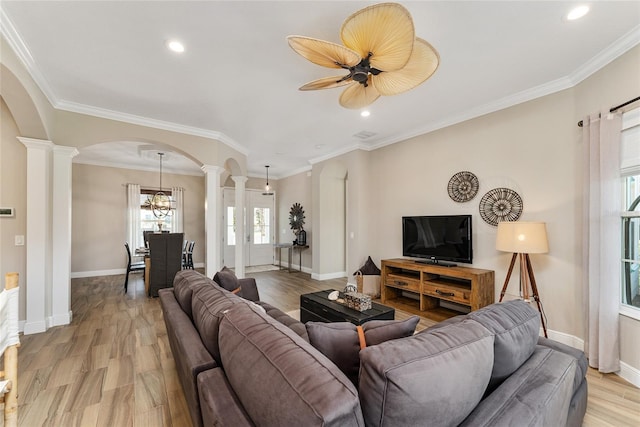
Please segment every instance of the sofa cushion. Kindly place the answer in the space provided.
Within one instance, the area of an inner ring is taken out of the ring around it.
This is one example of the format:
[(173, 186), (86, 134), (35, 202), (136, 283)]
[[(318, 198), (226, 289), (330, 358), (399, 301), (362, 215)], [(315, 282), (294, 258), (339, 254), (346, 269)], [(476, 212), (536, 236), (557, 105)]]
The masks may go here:
[(228, 381), (249, 417), (260, 425), (277, 426), (364, 426), (356, 389), (343, 373), (323, 355), (288, 328), (247, 304), (236, 304), (226, 312), (220, 324), (219, 342), (222, 362)]
[(265, 302), (259, 301), (255, 303), (264, 309), (267, 314), (274, 319), (280, 323), (286, 326), (302, 338), (307, 342), (309, 342), (309, 338), (305, 324), (302, 323), (283, 312), (279, 309)]
[(237, 304), (247, 304), (243, 299), (215, 285), (210, 286), (204, 286), (194, 290), (192, 298), (192, 302), (193, 322), (201, 338), (204, 345), (219, 365), (221, 362), (218, 341), (219, 324), (224, 311)]
[(237, 290), (239, 287), (237, 278), (234, 272), (225, 266), (213, 276), (213, 280), (224, 289), (231, 291)]
[(577, 371), (577, 360), (566, 354), (538, 345), (532, 355), (490, 395), (485, 398), (464, 421), (460, 426), (469, 427), (521, 426), (533, 427), (566, 426), (572, 394), (574, 376)]
[(198, 272), (193, 270), (181, 270), (175, 276), (173, 284), (173, 289), (175, 297), (183, 311), (193, 320), (192, 311), (192, 300), (193, 290), (203, 286), (212, 285), (213, 282), (205, 276)]
[(471, 319), (459, 323), (402, 339), (390, 341), (361, 350), (360, 355), (361, 366), (359, 384), (361, 406), (367, 426), (411, 426), (428, 424), (432, 426), (456, 426), (465, 419), (481, 400), (490, 378), (493, 365), (493, 335), (486, 328)]
[(524, 363), (532, 354), (537, 344), (538, 340), (540, 325), (539, 313), (523, 300), (513, 300), (508, 302), (493, 304), (468, 314), (467, 317), (476, 321), (484, 326), (495, 335), (494, 352), (494, 366), (488, 390), (489, 393)]
[[(307, 322), (306, 327), (310, 343), (339, 367), (356, 386), (358, 385), (358, 374), (360, 366), (360, 360), (359, 355), (361, 347), (357, 326), (349, 322), (324, 323), (320, 322)], [(367, 322), (362, 325), (366, 346), (376, 345), (389, 340), (412, 336), (420, 319), (417, 315), (404, 320), (375, 320)]]

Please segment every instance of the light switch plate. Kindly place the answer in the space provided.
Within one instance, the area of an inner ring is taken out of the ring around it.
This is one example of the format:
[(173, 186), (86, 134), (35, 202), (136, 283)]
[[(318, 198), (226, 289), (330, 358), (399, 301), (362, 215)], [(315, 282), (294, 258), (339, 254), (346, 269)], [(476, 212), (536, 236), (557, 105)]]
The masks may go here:
[(24, 235), (16, 235), (15, 238), (15, 246), (24, 246), (25, 242), (24, 241)]

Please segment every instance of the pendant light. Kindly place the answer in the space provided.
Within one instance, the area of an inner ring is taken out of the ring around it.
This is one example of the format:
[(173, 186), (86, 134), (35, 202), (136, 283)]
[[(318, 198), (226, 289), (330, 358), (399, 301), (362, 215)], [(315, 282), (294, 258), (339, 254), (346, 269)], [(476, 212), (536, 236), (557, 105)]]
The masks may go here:
[(269, 185), (269, 178), (268, 171), (270, 166), (269, 165), (265, 165), (266, 171), (266, 183), (264, 193), (263, 191), (262, 195), (272, 195), (274, 194)]
[(160, 164), (160, 172), (159, 191), (152, 196), (147, 198), (147, 203), (150, 207), (155, 217), (159, 219), (163, 219), (170, 215), (173, 201), (170, 196), (166, 195), (162, 190), (162, 167), (163, 157), (165, 153), (160, 152), (158, 153)]

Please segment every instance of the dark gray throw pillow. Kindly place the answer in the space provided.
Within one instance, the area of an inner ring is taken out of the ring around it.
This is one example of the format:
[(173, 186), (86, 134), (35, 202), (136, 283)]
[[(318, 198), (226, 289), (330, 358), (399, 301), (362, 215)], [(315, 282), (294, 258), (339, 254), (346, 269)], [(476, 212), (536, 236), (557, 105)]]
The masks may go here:
[(233, 271), (224, 266), (223, 268), (214, 275), (213, 280), (219, 285), (226, 290), (230, 291), (234, 291), (238, 289), (238, 279)]
[[(325, 323), (321, 322), (307, 322), (306, 327), (310, 343), (328, 358), (357, 386), (360, 364), (359, 353), (361, 349), (360, 342), (356, 325), (346, 322)], [(405, 320), (376, 320), (367, 322), (362, 325), (365, 341), (367, 347), (379, 344), (383, 342), (413, 335), (419, 320), (419, 316), (413, 316)]]

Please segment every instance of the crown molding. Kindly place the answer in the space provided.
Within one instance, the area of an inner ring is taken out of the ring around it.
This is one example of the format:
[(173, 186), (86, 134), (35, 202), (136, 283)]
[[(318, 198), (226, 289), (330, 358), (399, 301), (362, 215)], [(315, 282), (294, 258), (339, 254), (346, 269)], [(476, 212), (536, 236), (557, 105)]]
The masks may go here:
[(29, 50), (13, 24), (2, 8), (0, 8), (0, 32), (36, 84), (43, 93), (51, 105), (55, 107), (57, 99), (47, 80), (37, 66)]
[(588, 61), (572, 73), (569, 77), (573, 84), (576, 85), (581, 82), (631, 49), (640, 43), (640, 24), (617, 40)]
[[(119, 169), (123, 169), (158, 173), (158, 167), (146, 166), (137, 166), (129, 164), (124, 164), (115, 162), (103, 161), (81, 160), (74, 159), (72, 164), (78, 164), (94, 166), (115, 168)], [(177, 175), (196, 176), (200, 177), (204, 175), (204, 172), (199, 172), (174, 169), (168, 169), (164, 166), (163, 173)]]
[(164, 121), (111, 110), (62, 100), (57, 103), (56, 108), (66, 111), (98, 117), (127, 123), (184, 134), (213, 139), (219, 141), (246, 156), (249, 154), (248, 150), (228, 136), (221, 132), (183, 125), (171, 122)]

